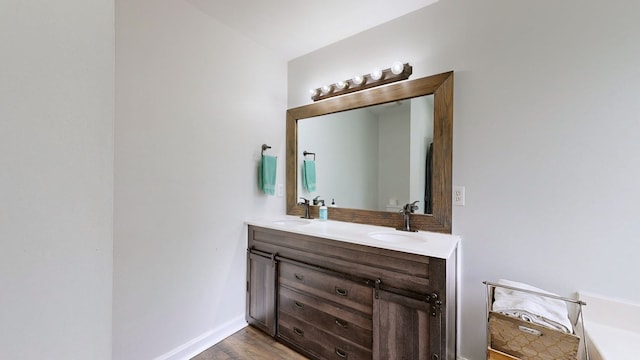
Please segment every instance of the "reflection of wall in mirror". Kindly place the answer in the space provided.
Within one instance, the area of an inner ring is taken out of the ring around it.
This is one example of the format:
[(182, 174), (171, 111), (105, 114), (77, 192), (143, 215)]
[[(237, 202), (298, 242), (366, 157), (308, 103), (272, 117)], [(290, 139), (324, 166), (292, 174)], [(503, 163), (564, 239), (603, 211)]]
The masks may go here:
[(379, 140), (379, 160), (378, 177), (379, 187), (377, 196), (378, 200), (376, 209), (386, 211), (397, 211), (400, 210), (390, 205), (396, 204), (401, 205), (407, 202), (410, 196), (409, 185), (409, 172), (410, 160), (409, 156), (410, 146), (409, 138), (410, 124), (409, 114), (410, 109), (407, 103), (403, 105), (389, 105), (378, 112)]
[[(428, 149), (433, 140), (434, 118), (433, 96), (426, 96), (411, 99), (410, 152), (410, 203), (419, 199), (419, 213), (425, 213), (425, 193), (432, 190), (427, 188), (427, 179), (426, 181), (427, 167), (426, 162)], [(427, 211), (426, 213), (431, 213), (431, 211)]]
[(298, 124), (299, 171), (301, 172), (304, 150), (316, 153), (316, 172), (317, 188), (314, 193), (309, 193), (298, 183), (298, 196), (312, 198), (318, 195), (328, 203), (335, 197), (337, 205), (342, 207), (386, 211), (398, 211), (403, 204), (417, 200), (422, 214), (424, 209), (426, 154), (427, 148), (433, 137), (433, 96), (427, 96), (406, 101), (301, 120)]
[(402, 106), (393, 107), (389, 106), (386, 111), (379, 112), (380, 135), (379, 146), (379, 189), (378, 210), (399, 211), (403, 204), (416, 201), (421, 213), (424, 213), (425, 206), (426, 176), (426, 159), (428, 147), (433, 138), (433, 96), (423, 96), (403, 102)]
[(350, 111), (313, 118), (298, 121), (298, 140), (299, 158), (298, 171), (301, 171), (304, 150), (316, 153), (316, 190), (313, 194), (306, 192), (298, 181), (298, 195), (307, 198), (312, 198), (319, 195), (328, 205), (335, 198), (337, 206), (353, 208), (375, 209), (377, 205), (377, 193), (378, 189), (377, 174), (377, 141), (378, 135), (377, 122), (373, 122), (369, 113), (365, 111)]

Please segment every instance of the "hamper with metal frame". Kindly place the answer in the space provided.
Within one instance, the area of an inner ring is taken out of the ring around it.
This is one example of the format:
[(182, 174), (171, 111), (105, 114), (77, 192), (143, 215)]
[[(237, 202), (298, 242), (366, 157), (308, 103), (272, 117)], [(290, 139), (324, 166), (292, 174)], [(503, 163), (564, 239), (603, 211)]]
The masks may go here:
[[(487, 339), (488, 353), (498, 353), (500, 359), (541, 360), (589, 360), (584, 330), (582, 307), (587, 304), (582, 301), (502, 284), (485, 281), (487, 295), (486, 299)], [(494, 299), (494, 292), (497, 287), (564, 301), (568, 305), (570, 320), (573, 326), (573, 333), (568, 333), (498, 312), (492, 310)]]

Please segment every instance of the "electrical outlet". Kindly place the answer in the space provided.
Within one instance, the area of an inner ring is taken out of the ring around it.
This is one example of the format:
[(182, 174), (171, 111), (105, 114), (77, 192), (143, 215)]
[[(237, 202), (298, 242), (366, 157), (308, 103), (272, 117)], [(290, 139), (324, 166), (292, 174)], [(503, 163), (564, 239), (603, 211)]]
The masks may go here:
[(463, 186), (454, 186), (453, 191), (453, 205), (460, 206), (464, 206), (465, 204), (465, 187)]

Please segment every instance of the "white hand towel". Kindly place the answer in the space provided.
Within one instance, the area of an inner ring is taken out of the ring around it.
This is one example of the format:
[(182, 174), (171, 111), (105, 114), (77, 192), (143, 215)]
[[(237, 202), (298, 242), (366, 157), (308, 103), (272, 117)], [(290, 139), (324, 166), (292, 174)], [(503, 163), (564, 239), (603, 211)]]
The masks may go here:
[[(568, 316), (567, 305), (563, 300), (555, 299), (540, 295), (532, 294), (500, 287), (496, 287), (494, 291), (494, 301), (492, 307), (493, 311), (520, 318), (527, 321), (568, 333), (573, 333), (573, 326)], [(546, 294), (556, 295), (535, 287), (526, 284), (508, 280), (500, 279), (497, 284), (509, 286), (521, 289), (534, 291)]]

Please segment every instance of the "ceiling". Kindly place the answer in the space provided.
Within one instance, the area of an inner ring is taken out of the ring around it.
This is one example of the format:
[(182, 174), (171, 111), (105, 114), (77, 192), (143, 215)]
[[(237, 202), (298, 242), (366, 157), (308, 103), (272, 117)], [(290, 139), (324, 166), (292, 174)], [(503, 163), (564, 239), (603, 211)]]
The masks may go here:
[(266, 0), (186, 0), (216, 20), (234, 29), (260, 44), (270, 49), (283, 58), (290, 60), (409, 13), (434, 3), (439, 0)]

